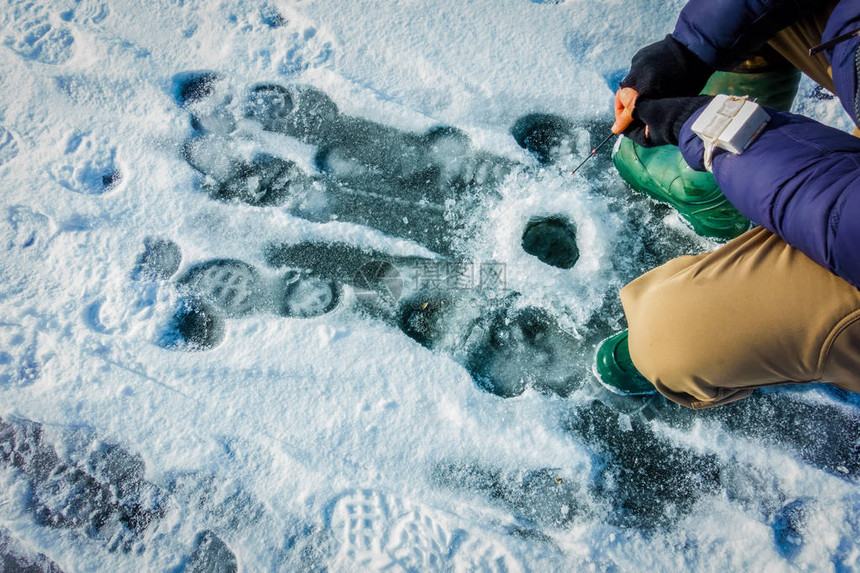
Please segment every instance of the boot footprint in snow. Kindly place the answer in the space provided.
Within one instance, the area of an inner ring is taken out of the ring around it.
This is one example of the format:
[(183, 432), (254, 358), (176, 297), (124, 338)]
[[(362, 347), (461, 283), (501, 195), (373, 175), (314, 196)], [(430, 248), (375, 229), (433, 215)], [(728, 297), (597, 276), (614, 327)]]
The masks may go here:
[(587, 352), (582, 342), (563, 330), (551, 314), (539, 308), (517, 306), (519, 295), (514, 292), (485, 292), (476, 288), (457, 288), (455, 277), (460, 266), (457, 261), (413, 257), (396, 257), (343, 244), (306, 242), (297, 244), (270, 244), (265, 251), (266, 261), (273, 267), (291, 267), (305, 270), (309, 275), (351, 287), (357, 307), (373, 318), (394, 326), (421, 345), (448, 356), (463, 365), (481, 387), (491, 393), (508, 397), (521, 394), (528, 387), (564, 395), (578, 387), (582, 381), (576, 374)]
[(326, 314), (334, 310), (341, 303), (342, 291), (339, 285), (333, 281), (311, 275), (304, 274), (298, 271), (287, 272), (282, 280), (282, 288), (279, 289), (280, 295), (275, 301), (276, 305), (275, 310), (281, 316), (292, 318), (312, 318)]
[(501, 158), (475, 152), (467, 135), (456, 128), (445, 126), (435, 127), (422, 134), (410, 133), (364, 119), (340, 114), (337, 107), (325, 93), (311, 86), (297, 85), (258, 84), (249, 89), (243, 117), (259, 122), (263, 129), (294, 137), (308, 144), (320, 146), (315, 161), (317, 168), (344, 184), (361, 188), (384, 188), (384, 184), (396, 184), (401, 188), (396, 195), (401, 197), (405, 192), (430, 201), (444, 200), (449, 189), (463, 191), (465, 187), (493, 186), (510, 171), (511, 163)]
[[(289, 318), (311, 318), (327, 314), (339, 306), (342, 298), (340, 285), (335, 281), (312, 275), (302, 269), (288, 269), (280, 275), (263, 274), (251, 264), (235, 259), (213, 259), (191, 265), (176, 280), (176, 287), (182, 295), (171, 319), (160, 337), (159, 344), (166, 348), (195, 351), (212, 349), (224, 341), (226, 330), (225, 319), (246, 317), (256, 312), (269, 312)], [(139, 256), (132, 275), (133, 280), (165, 280), (174, 274), (180, 265), (181, 255), (179, 247), (170, 240), (147, 237), (144, 242), (144, 252)]]
[[(251, 85), (242, 105), (224, 91), (221, 80), (207, 71), (178, 75), (175, 99), (190, 113), (197, 134), (184, 145), (183, 156), (201, 175), (201, 187), (215, 200), (240, 202), (261, 207), (281, 207), (296, 216), (317, 222), (336, 220), (368, 226), (392, 236), (406, 238), (442, 254), (451, 254), (458, 230), (463, 226), (464, 218), (474, 218), (483, 196), (493, 195), (500, 182), (517, 166), (512, 161), (473, 149), (468, 135), (452, 127), (436, 127), (423, 134), (411, 133), (359, 118), (342, 115), (327, 94), (311, 86), (266, 84)], [(310, 176), (291, 160), (261, 149), (247, 122), (256, 122), (261, 129), (289, 136), (317, 147), (313, 163), (322, 176)], [(232, 116), (232, 124), (223, 117)]]
[(219, 135), (207, 135), (189, 140), (183, 147), (183, 156), (188, 163), (202, 175), (200, 186), (212, 199), (224, 202), (237, 202), (259, 207), (283, 207), (295, 215), (312, 220), (330, 220), (326, 207), (328, 193), (323, 185), (306, 174), (292, 161), (255, 150), (247, 150), (246, 142)]
[[(440, 262), (416, 257), (396, 257), (383, 252), (360, 248), (342, 243), (306, 241), (301, 243), (269, 243), (264, 250), (264, 256), (268, 265), (275, 269), (287, 269), (287, 277), (294, 273), (301, 273), (306, 286), (302, 286), (302, 292), (307, 292), (309, 283), (324, 285), (337, 285), (337, 292), (332, 295), (340, 299), (342, 287), (349, 287), (358, 308), (376, 318), (388, 322), (393, 322), (396, 307), (409, 282), (412, 271), (417, 265), (429, 263), (444, 264)], [(316, 298), (318, 305), (328, 300), (323, 288)]]
[(258, 271), (251, 265), (235, 259), (215, 259), (194, 265), (179, 278), (178, 283), (181, 290), (190, 292), (205, 299), (226, 317), (232, 318), (245, 316), (255, 311), (270, 305), (270, 300)]
[(259, 122), (263, 129), (294, 137), (312, 145), (317, 145), (336, 137), (340, 130), (343, 119), (335, 103), (322, 91), (311, 86), (301, 85), (282, 86), (278, 84), (265, 83), (253, 85), (249, 90), (242, 111), (243, 117)]
[(229, 318), (243, 317), (258, 311), (273, 312), (283, 316), (310, 318), (331, 312), (341, 300), (340, 287), (332, 281), (291, 268), (280, 278), (263, 277), (255, 267), (242, 261), (234, 259), (214, 259), (197, 264), (188, 269), (178, 280), (178, 287), (209, 302), (222, 315)]

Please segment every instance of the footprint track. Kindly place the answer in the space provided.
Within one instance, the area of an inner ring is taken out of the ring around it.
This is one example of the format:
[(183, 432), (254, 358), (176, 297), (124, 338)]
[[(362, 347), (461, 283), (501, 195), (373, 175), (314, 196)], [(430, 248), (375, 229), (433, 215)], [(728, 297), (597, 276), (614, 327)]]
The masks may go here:
[(34, 383), (39, 377), (42, 369), (42, 365), (37, 357), (38, 351), (38, 343), (35, 331), (28, 329), (16, 324), (6, 323), (0, 323), (0, 388), (11, 386), (27, 386)]
[(499, 542), (482, 533), (481, 538), (473, 538), (464, 530), (452, 523), (452, 517), (422, 505), (371, 490), (357, 490), (347, 492), (337, 499), (332, 508), (327, 524), (339, 544), (335, 567), (347, 570), (356, 566), (375, 571), (471, 571), (502, 572), (523, 571), (522, 565)]
[(90, 26), (100, 26), (104, 24), (112, 14), (108, 4), (96, 1), (77, 0), (74, 7), (67, 11), (60, 13), (60, 18), (65, 21), (69, 21)]
[(117, 158), (117, 149), (105, 139), (95, 137), (87, 133), (74, 132), (68, 136), (64, 142), (64, 159), (50, 168), (52, 178), (61, 186), (71, 191), (83, 194), (98, 195), (118, 189), (125, 179), (124, 169), (120, 168)]
[(39, 4), (30, 2), (15, 2), (12, 7), (6, 29), (2, 37), (2, 43), (23, 59), (50, 65), (62, 65), (71, 60), (75, 53), (75, 37), (70, 27), (66, 25), (60, 15)]
[(244, 32), (249, 32), (255, 35), (256, 39), (269, 38), (265, 43), (257, 43), (253, 49), (255, 59), (262, 68), (276, 70), (278, 74), (286, 76), (297, 75), (308, 70), (328, 66), (334, 58), (336, 43), (329, 33), (319, 28), (303, 14), (287, 5), (271, 3), (263, 3), (256, 12), (250, 13), (240, 20)]
[(14, 255), (9, 258), (26, 256), (33, 261), (42, 257), (56, 231), (56, 226), (52, 219), (23, 205), (10, 206), (6, 212), (5, 221), (0, 224), (0, 240), (7, 251), (14, 251)]

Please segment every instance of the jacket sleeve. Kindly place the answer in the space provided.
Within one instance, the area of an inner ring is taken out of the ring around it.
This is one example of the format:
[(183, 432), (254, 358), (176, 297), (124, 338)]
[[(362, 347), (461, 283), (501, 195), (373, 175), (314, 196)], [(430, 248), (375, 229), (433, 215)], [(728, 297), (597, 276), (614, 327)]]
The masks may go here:
[[(760, 136), (749, 148), (739, 155), (718, 151), (713, 158), (713, 172), (717, 182), (726, 196), (745, 216), (775, 233), (816, 262), (860, 289), (860, 139), (802, 116), (767, 109), (772, 119)], [(701, 110), (686, 122), (681, 134), (681, 150), (687, 163), (695, 169), (703, 170), (703, 143), (690, 129)]]
[[(860, 91), (857, 86), (860, 82), (860, 60), (857, 55), (860, 44), (860, 38), (856, 37), (852, 39), (841, 42), (834, 47), (823, 51), (832, 67), (832, 74), (837, 95), (844, 108), (854, 120), (855, 124), (860, 124)], [(860, 21), (860, 0), (841, 0), (831, 14), (823, 34), (822, 41), (827, 41), (853, 30), (857, 29)]]
[(820, 5), (821, 0), (690, 0), (681, 11), (672, 36), (717, 70), (727, 70), (748, 58), (750, 54), (765, 43), (777, 32)]

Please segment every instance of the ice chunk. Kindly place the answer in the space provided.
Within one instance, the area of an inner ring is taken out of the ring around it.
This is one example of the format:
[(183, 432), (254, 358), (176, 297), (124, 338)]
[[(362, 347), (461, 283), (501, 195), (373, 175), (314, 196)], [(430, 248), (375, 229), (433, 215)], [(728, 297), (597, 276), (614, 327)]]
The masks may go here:
[(212, 531), (207, 530), (201, 533), (196, 540), (196, 546), (186, 569), (187, 573), (238, 573), (238, 563), (236, 557), (226, 544)]
[(12, 573), (62, 573), (61, 568), (43, 553), (35, 555), (27, 551), (19, 541), (14, 538), (4, 529), (0, 528), (0, 571)]
[(807, 515), (809, 508), (810, 500), (804, 499), (797, 499), (782, 507), (775, 517), (772, 526), (774, 532), (775, 540), (779, 553), (788, 559), (795, 557), (803, 548), (805, 541), (804, 531), (806, 527)]

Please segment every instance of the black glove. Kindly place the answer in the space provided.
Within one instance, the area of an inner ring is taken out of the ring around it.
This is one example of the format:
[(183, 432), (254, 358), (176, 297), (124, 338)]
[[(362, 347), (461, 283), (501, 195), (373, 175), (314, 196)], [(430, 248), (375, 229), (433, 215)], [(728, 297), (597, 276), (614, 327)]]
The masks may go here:
[(641, 97), (637, 98), (633, 114), (635, 121), (628, 129), (624, 131), (624, 135), (644, 147), (652, 147), (664, 145), (678, 145), (681, 130), (686, 122), (694, 113), (712, 100), (714, 96), (695, 96), (691, 97), (678, 97), (658, 99), (652, 99)]
[(641, 97), (660, 98), (684, 96), (690, 96), (699, 94), (714, 70), (686, 47), (675, 39), (672, 35), (667, 35), (664, 39), (640, 49), (632, 59), (630, 71), (620, 84), (621, 88), (628, 87), (635, 89)]

